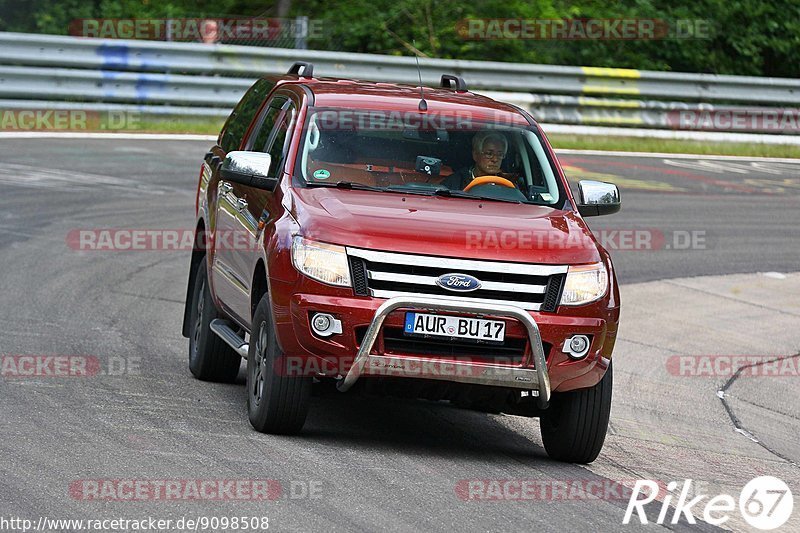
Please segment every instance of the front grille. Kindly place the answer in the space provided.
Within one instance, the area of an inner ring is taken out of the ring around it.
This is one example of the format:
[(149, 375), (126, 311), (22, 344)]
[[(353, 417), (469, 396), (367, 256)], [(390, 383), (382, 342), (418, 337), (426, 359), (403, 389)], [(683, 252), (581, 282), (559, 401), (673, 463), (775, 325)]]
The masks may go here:
[(561, 298), (561, 294), (566, 274), (551, 275), (545, 295), (544, 301), (540, 310), (542, 311), (553, 312), (555, 311)]
[[(561, 288), (568, 266), (554, 265), (542, 265), (448, 258), (348, 248), (347, 252), (349, 256), (356, 294), (384, 298), (399, 296), (433, 296), (444, 299), (477, 303), (495, 303), (513, 305), (528, 310), (555, 311), (560, 297)], [(481, 280), (481, 288), (470, 292), (457, 292), (444, 289), (435, 283), (440, 276), (449, 273), (467, 274)]]
[(366, 267), (363, 259), (350, 257), (350, 267), (354, 291), (357, 296), (368, 296), (369, 292), (367, 278)]

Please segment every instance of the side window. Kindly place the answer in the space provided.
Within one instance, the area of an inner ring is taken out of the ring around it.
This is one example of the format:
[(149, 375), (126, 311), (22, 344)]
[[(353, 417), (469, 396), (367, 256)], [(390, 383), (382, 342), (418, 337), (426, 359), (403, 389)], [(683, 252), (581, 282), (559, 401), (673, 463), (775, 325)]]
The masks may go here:
[(244, 150), (266, 152), (266, 144), (273, 129), (277, 118), (286, 101), (285, 97), (278, 96), (272, 99), (268, 105), (262, 111), (260, 116), (257, 120), (257, 123), (251, 133), (250, 137), (244, 147)]
[(295, 108), (290, 104), (285, 106), (274, 132), (271, 136), (271, 144), (269, 151), (272, 160), (269, 175), (274, 177), (278, 172), (278, 170), (284, 166), (285, 158), (287, 154), (291, 139), (289, 133), (293, 129), (295, 117)]
[(249, 89), (236, 106), (224, 125), (219, 137), (218, 142), (224, 151), (229, 152), (238, 149), (245, 134), (248, 128), (262, 104), (275, 84), (265, 79), (260, 79)]

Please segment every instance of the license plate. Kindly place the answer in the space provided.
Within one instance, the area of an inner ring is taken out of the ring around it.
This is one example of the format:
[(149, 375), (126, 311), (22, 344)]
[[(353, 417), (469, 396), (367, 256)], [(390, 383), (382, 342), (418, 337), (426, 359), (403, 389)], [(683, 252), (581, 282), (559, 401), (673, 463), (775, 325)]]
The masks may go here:
[(427, 335), (454, 338), (460, 338), (491, 342), (503, 342), (505, 332), (505, 322), (493, 320), (408, 312), (405, 317), (404, 333), (408, 335)]

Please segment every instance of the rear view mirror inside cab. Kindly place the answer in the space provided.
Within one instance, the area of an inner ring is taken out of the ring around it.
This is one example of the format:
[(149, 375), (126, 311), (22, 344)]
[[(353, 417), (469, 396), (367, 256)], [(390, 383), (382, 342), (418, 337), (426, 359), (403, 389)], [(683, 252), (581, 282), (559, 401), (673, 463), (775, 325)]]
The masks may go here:
[(437, 176), (441, 173), (442, 160), (434, 157), (420, 156), (416, 156), (416, 162), (415, 169), (417, 172), (431, 176)]

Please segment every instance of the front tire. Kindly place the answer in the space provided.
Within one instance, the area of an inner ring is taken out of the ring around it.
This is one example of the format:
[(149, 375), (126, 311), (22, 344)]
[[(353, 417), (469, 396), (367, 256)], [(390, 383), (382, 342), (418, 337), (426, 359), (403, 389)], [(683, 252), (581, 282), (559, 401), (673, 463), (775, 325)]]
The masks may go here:
[(541, 433), (545, 449), (551, 458), (566, 462), (587, 464), (595, 460), (601, 451), (607, 431), (611, 406), (613, 377), (611, 364), (599, 383), (592, 387), (563, 393), (554, 393), (551, 399), (550, 407), (540, 420)]
[(254, 315), (247, 362), (247, 404), (248, 416), (253, 428), (262, 433), (279, 434), (295, 434), (300, 432), (304, 424), (308, 410), (312, 387), (311, 377), (291, 376), (281, 369), (282, 353), (277, 343), (274, 324), (272, 319), (269, 295), (265, 293), (257, 307)]
[(205, 260), (201, 260), (198, 265), (192, 296), (190, 323), (192, 328), (190, 333), (189, 362), (190, 370), (195, 377), (204, 381), (231, 383), (237, 378), (241, 362), (241, 357), (210, 329), (210, 324), (218, 315), (208, 284)]

